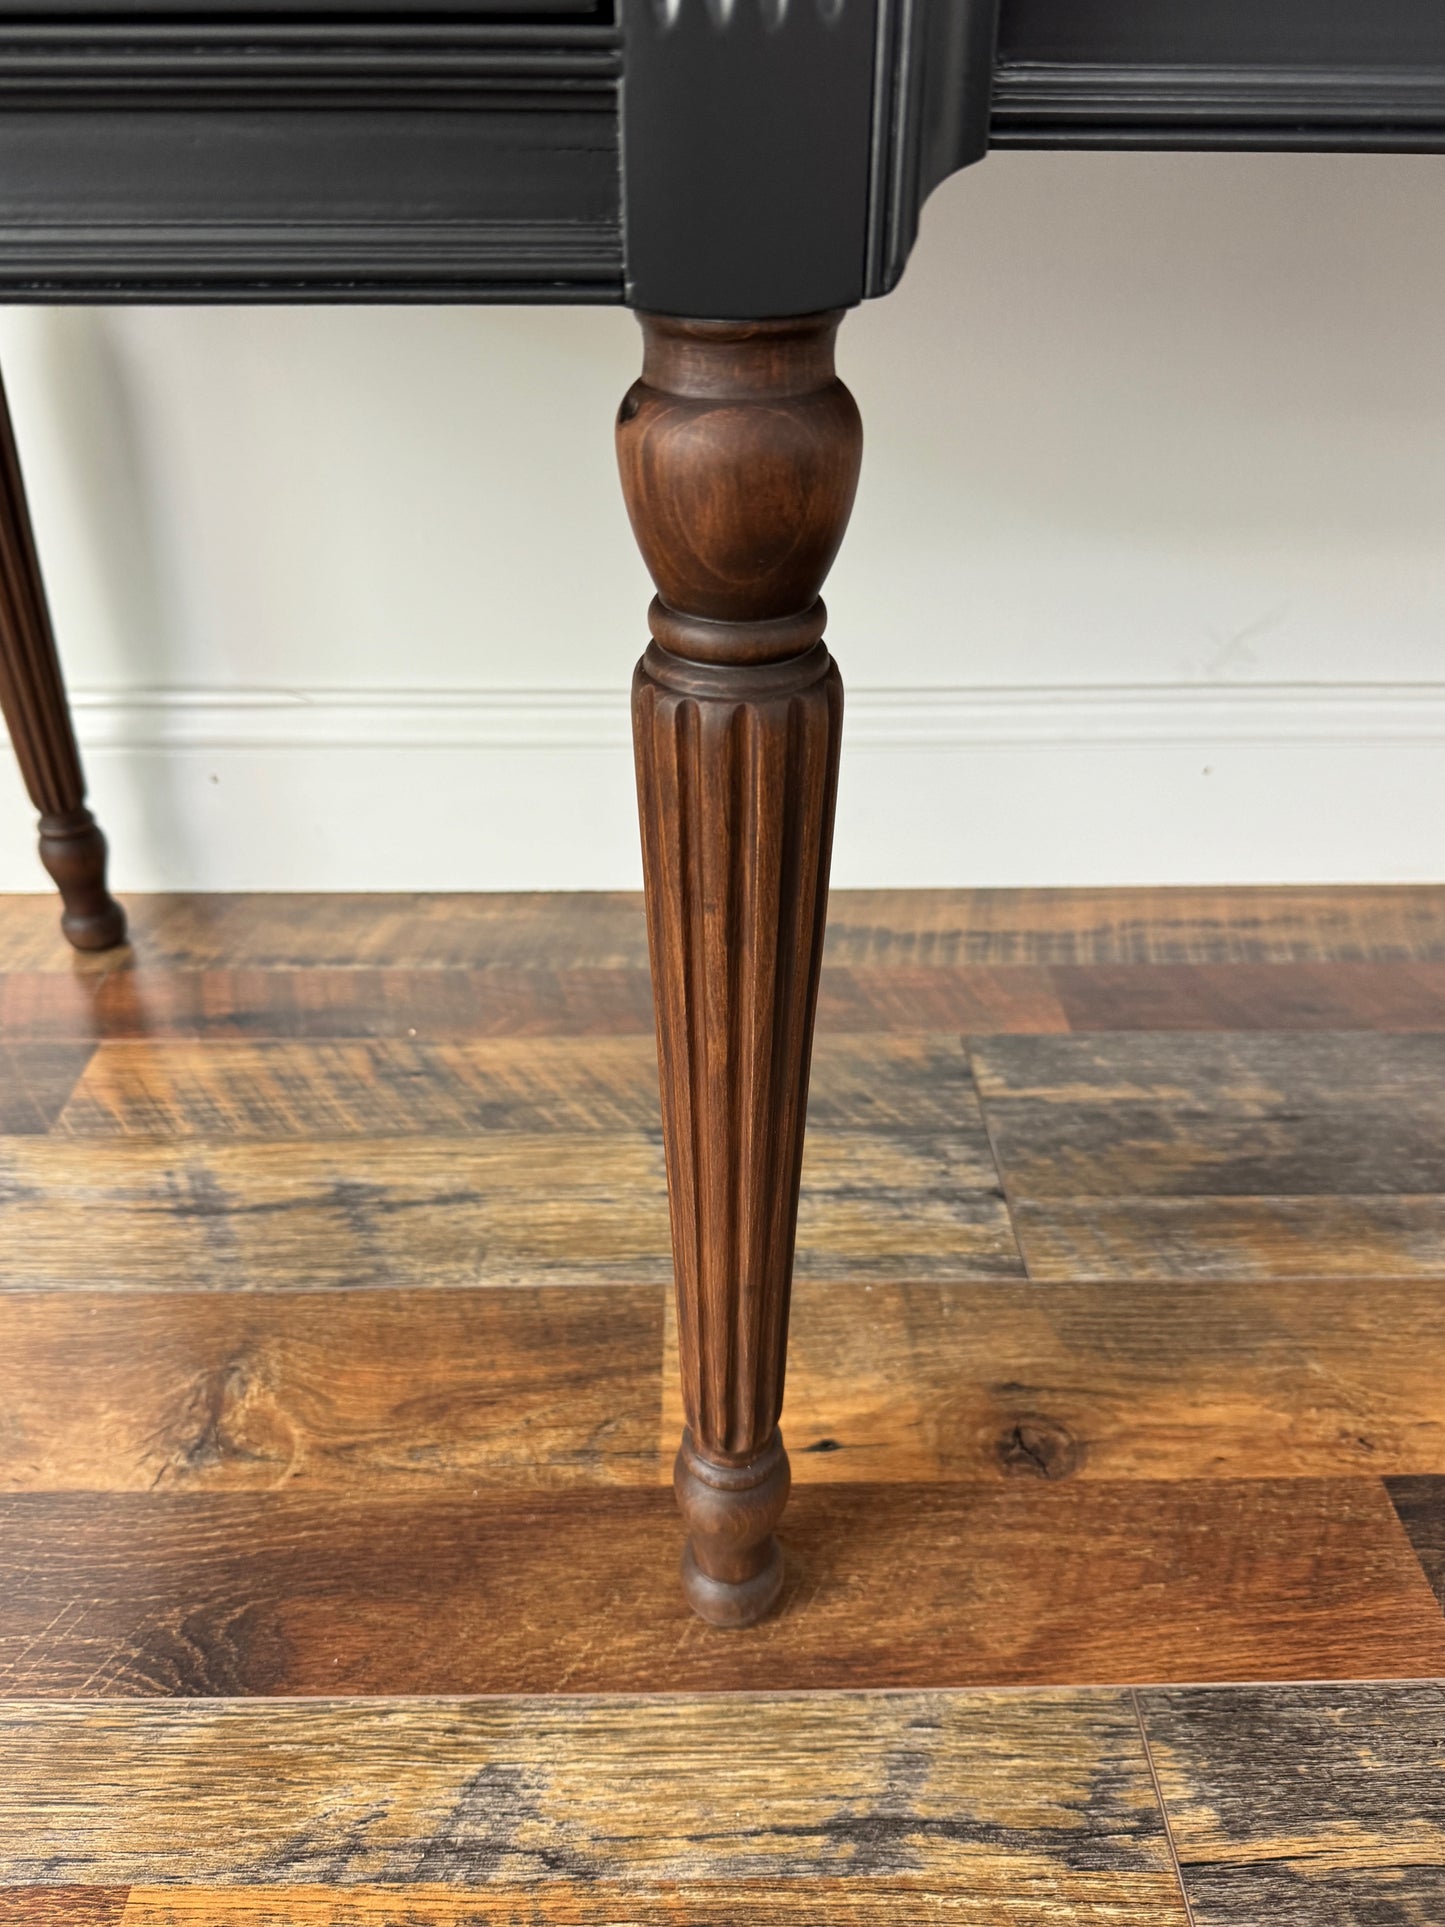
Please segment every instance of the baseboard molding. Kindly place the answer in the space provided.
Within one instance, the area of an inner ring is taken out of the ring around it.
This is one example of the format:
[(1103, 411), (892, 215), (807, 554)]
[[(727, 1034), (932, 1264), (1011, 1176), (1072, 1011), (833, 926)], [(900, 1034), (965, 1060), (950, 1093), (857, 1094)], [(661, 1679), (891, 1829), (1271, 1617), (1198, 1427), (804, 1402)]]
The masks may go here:
[[(833, 878), (849, 886), (1445, 881), (1445, 684), (1203, 685), (849, 689)], [(75, 708), (93, 799), (110, 839), (118, 886), (133, 889), (476, 889), (636, 887), (640, 872), (625, 688), (559, 690), (235, 689), (77, 690)], [(0, 759), (0, 890), (44, 887), (17, 774)]]
[[(1080, 748), (1227, 743), (1437, 744), (1445, 741), (1445, 684), (1358, 684), (958, 686), (902, 688), (848, 687), (846, 737), (852, 747), (973, 749), (1058, 744)], [(118, 691), (78, 689), (72, 697), (82, 744), (107, 749), (203, 749), (306, 748), (613, 749), (628, 744), (627, 693), (614, 688), (488, 689), (165, 688)]]

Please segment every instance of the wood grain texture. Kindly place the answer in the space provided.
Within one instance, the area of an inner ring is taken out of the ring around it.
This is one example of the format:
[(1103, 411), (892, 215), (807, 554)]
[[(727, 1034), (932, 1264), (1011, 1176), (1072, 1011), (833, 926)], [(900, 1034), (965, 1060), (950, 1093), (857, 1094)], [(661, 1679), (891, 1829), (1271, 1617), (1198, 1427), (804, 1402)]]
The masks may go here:
[[(15, 970), (0, 976), (0, 1039), (25, 1041), (184, 1038), (316, 1039), (390, 1037), (433, 1041), (498, 1036), (653, 1035), (650, 976), (641, 969), (554, 968), (538, 965), (413, 968), (352, 967), (208, 968), (118, 967), (108, 971)], [(1070, 1027), (1045, 971), (1034, 967), (868, 970), (834, 965), (822, 974), (819, 1026), (832, 1033), (882, 1031), (1052, 1032)]]
[[(287, 1484), (339, 1492), (461, 1491), (485, 1484), (633, 1484), (667, 1477), (682, 1417), (670, 1347), (661, 1359), (666, 1284), (402, 1290), (12, 1293), (0, 1302), (0, 1489), (101, 1491), (266, 1489)], [(1445, 1467), (1445, 1318), (1438, 1284), (1148, 1286), (1027, 1286), (802, 1281), (796, 1287), (786, 1424), (797, 1482), (1240, 1479), (1429, 1473)]]
[(0, 1142), (0, 1287), (130, 1291), (305, 1290), (321, 1287), (440, 1288), (486, 1285), (642, 1283), (671, 1279), (660, 1145), (641, 1135), (500, 1134), (467, 1138), (341, 1139), (335, 1142), (21, 1138)]
[(775, 1528), (788, 1494), (788, 1458), (777, 1435), (842, 728), (843, 684), (822, 640), (826, 617), (818, 595), (847, 526), (862, 460), (862, 421), (833, 364), (838, 313), (753, 323), (693, 322), (642, 314), (644, 369), (619, 408), (616, 442), (623, 493), (636, 538), (658, 592), (648, 613), (653, 640), (633, 674), (632, 715), (676, 1285), (679, 1366), (686, 1422), (674, 1482), (688, 1531), (682, 1583), (693, 1608), (715, 1624), (749, 1624), (773, 1606), (783, 1579)]
[[(482, 1921), (552, 1919), (546, 1903), (563, 1894), (565, 1919), (627, 1920), (634, 1898), (648, 1918), (681, 1921), (694, 1895), (716, 1920), (720, 1902), (767, 1920), (770, 1895), (782, 1889), (784, 1921), (851, 1886), (859, 1895), (844, 1920), (898, 1922), (926, 1917), (960, 1921), (1177, 1923), (1183, 1918), (1133, 1707), (1122, 1694), (928, 1694), (468, 1701), (384, 1707), (331, 1700), (309, 1705), (11, 1706), (0, 1711), (0, 1775), (27, 1797), (0, 1813), (0, 1865), (8, 1876), (137, 1882), (152, 1890), (143, 1909), (164, 1904), (155, 1886), (385, 1883), (399, 1902), (414, 1884), (469, 1888)], [(177, 1828), (171, 1789), (182, 1775), (189, 1789), (186, 1820)]]
[(51, 1130), (84, 1072), (91, 1055), (90, 1047), (83, 1044), (49, 1043), (0, 1044), (0, 1136), (41, 1135)]
[(871, 967), (958, 964), (1120, 965), (1135, 964), (1445, 961), (1445, 886), (1362, 887), (949, 890), (886, 890), (837, 892), (830, 905), (828, 959)]
[(0, 1303), (0, 1487), (6, 1490), (211, 1491), (290, 1488), (355, 1495), (413, 1490), (474, 1495), (479, 1485), (635, 1485), (657, 1477), (656, 1420), (664, 1286), (588, 1288), (232, 1294), (13, 1294)]
[[(133, 955), (142, 966), (193, 969), (357, 967), (416, 969), (495, 967), (525, 967), (647, 970), (647, 952), (640, 893), (232, 893), (146, 894), (128, 900)], [(68, 953), (47, 930), (40, 903), (25, 896), (0, 897), (0, 970), (69, 968)]]
[[(661, 1146), (645, 1134), (498, 1134), (456, 1139), (429, 1137), (316, 1141), (14, 1138), (0, 1141), (0, 1290), (286, 1290), (352, 1286), (377, 1288), (670, 1282), (672, 1275)], [(874, 1139), (863, 1133), (816, 1132), (808, 1143), (798, 1251), (799, 1273), (826, 1278), (1021, 1278), (1024, 1272), (980, 1124), (959, 1134)]]
[(1438, 1267), (1438, 1231), (1445, 1218), (1445, 1105), (1441, 1099), (1445, 1037), (1342, 1033), (1270, 1034), (999, 1037), (975, 1040), (972, 1061), (1030, 1274), (1039, 1279), (1186, 1276), (1229, 1277), (1423, 1275)]
[[(660, 1134), (656, 1051), (651, 1037), (513, 1037), (435, 1044), (421, 1039), (140, 1041), (103, 1042), (55, 1124), (60, 1134), (74, 1137), (139, 1136), (282, 1139), (557, 1131)], [(894, 1034), (833, 1037), (818, 1051), (809, 1107), (810, 1124), (819, 1129), (918, 1134), (934, 1131), (969, 1133), (983, 1158), (987, 1144), (965, 1050), (955, 1036)], [(11, 1045), (32, 1055), (84, 1050), (85, 1046)]]
[(651, 995), (646, 973), (638, 970), (552, 969), (533, 968), (261, 968), (118, 968), (102, 974), (31, 970), (0, 975), (0, 1037), (15, 1039), (296, 1039), (421, 1038), (432, 1041), (498, 1036), (651, 1035)]
[(1437, 1197), (1301, 1197), (1287, 1198), (1142, 1198), (1041, 1200), (1013, 1198), (1011, 1216), (1032, 1279), (1038, 1282), (1070, 1280), (1248, 1282), (1267, 1288), (1282, 1280), (1436, 1279), (1445, 1245), (1445, 1201)]
[(121, 1927), (130, 1892), (124, 1887), (36, 1885), (20, 1887), (0, 1886), (0, 1927)]
[(502, 1892), (419, 1883), (383, 1888), (134, 1889), (124, 1917), (124, 1927), (737, 1927), (741, 1918), (760, 1927), (816, 1927), (820, 1918), (841, 1927), (911, 1927), (956, 1922), (983, 1927), (1063, 1927), (1064, 1922), (1122, 1923), (1122, 1927), (1186, 1927), (1174, 1877), (1131, 1871), (1115, 1881), (1100, 1875), (1054, 1883), (1048, 1874), (998, 1893), (985, 1873), (979, 1880), (944, 1887), (922, 1879), (828, 1877), (791, 1883), (677, 1884), (662, 1892), (591, 1888), (562, 1881)]
[[(1065, 890), (889, 890), (832, 892), (824, 962), (877, 969), (983, 966), (1096, 966), (1246, 963), (1445, 963), (1445, 887), (1387, 886), (1340, 888), (1188, 888)], [(177, 968), (294, 967), (648, 969), (641, 893), (339, 893), (140, 895), (127, 898), (135, 955), (144, 965)], [(69, 970), (75, 960), (55, 930), (50, 903), (39, 895), (0, 895), (0, 970)], [(81, 959), (82, 968), (110, 969), (111, 958)]]
[[(1445, 1471), (1445, 1296), (1438, 1282), (1272, 1282), (1267, 1292), (1252, 1283), (1102, 1283), (1026, 1286), (799, 1280), (795, 1294), (784, 1424), (796, 1483), (851, 1482), (1334, 1478)], [(666, 1372), (661, 1440), (674, 1436), (679, 1410)]]
[(1398, 1515), (1441, 1605), (1445, 1610), (1445, 1476), (1435, 1473), (1391, 1477), (1385, 1482)]
[(1059, 965), (1049, 973), (1051, 988), (1073, 1031), (1429, 1031), (1445, 1029), (1445, 966), (1438, 962), (1323, 962), (1314, 960), (1285, 963)]
[(780, 1612), (744, 1640), (698, 1629), (673, 1587), (677, 1541), (667, 1492), (614, 1488), (366, 1501), (326, 1493), (26, 1494), (0, 1499), (0, 1689), (7, 1698), (799, 1689), (1259, 1678), (1418, 1677), (1445, 1672), (1445, 1619), (1378, 1480), (1103, 1484), (1019, 1480), (987, 1486), (800, 1486), (782, 1526), (789, 1574)]
[(1434, 1927), (1445, 1907), (1445, 1686), (1438, 1682), (1350, 1686), (1234, 1687), (1211, 1691), (1179, 1689), (1142, 1692), (1139, 1699), (1196, 1927), (1317, 1927), (1324, 1922), (1358, 1923), (1360, 1927)]

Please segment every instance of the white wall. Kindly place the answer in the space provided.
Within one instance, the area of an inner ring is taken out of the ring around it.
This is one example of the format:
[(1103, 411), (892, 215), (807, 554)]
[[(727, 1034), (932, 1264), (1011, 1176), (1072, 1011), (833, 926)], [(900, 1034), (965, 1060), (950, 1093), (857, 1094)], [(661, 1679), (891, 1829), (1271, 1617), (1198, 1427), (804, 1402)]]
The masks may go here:
[[(827, 595), (850, 700), (835, 878), (840, 884), (1445, 879), (1445, 160), (1000, 155), (939, 191), (902, 290), (846, 321), (839, 361), (863, 408), (869, 443), (854, 526)], [(638, 875), (625, 696), (648, 593), (614, 485), (610, 418), (637, 365), (636, 324), (615, 310), (6, 310), (0, 347), (93, 787), (123, 887), (498, 887), (632, 884)], [(0, 888), (38, 887), (26, 805), (7, 762), (0, 780)]]

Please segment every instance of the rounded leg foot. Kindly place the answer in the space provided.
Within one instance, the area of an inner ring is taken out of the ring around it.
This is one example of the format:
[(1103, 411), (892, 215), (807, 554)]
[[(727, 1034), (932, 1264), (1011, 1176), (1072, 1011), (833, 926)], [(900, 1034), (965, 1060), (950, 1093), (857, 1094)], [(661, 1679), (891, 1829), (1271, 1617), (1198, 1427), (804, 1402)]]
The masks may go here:
[(61, 929), (73, 948), (86, 951), (104, 950), (123, 943), (127, 934), (124, 909), (109, 893), (106, 880), (107, 846), (103, 835), (87, 808), (58, 816), (42, 815), (40, 822), (40, 856), (45, 867), (59, 889), (63, 906)]
[(685, 1430), (675, 1466), (674, 1489), (690, 1536), (682, 1561), (682, 1586), (689, 1605), (708, 1623), (721, 1627), (741, 1627), (757, 1623), (775, 1606), (784, 1582), (783, 1556), (773, 1531), (787, 1503), (791, 1469), (778, 1431), (754, 1459), (737, 1465), (704, 1458), (696, 1449), (690, 1430)]

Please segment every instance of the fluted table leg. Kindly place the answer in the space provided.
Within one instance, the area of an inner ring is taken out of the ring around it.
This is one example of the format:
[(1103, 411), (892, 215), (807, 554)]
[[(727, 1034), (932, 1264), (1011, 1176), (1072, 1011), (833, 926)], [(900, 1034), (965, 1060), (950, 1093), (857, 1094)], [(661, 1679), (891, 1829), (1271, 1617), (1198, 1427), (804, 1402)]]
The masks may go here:
[(778, 1431), (811, 1047), (825, 914), (842, 711), (842, 683), (822, 640), (825, 612), (817, 595), (846, 529), (862, 453), (858, 410), (832, 369), (837, 314), (749, 324), (644, 319), (645, 369), (619, 411), (618, 444), (624, 491), (638, 541), (659, 591), (649, 614), (653, 639), (634, 677), (633, 715), (686, 1418), (674, 1483), (689, 1536), (682, 1574), (689, 1603), (715, 1625), (745, 1625), (775, 1603), (784, 1575), (775, 1529), (789, 1493), (788, 1460)]
[(125, 916), (106, 886), (107, 843), (85, 803), (85, 784), (38, 561), (8, 407), (0, 387), (0, 705), (30, 798), (39, 813), (40, 857), (63, 898), (62, 929), (74, 948), (89, 950), (107, 949), (125, 940)]

